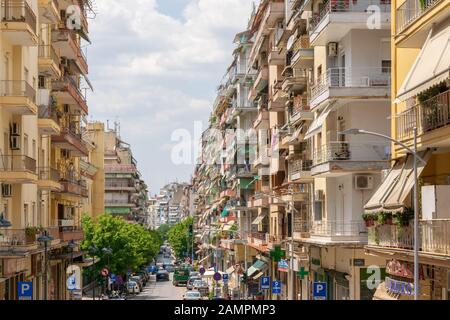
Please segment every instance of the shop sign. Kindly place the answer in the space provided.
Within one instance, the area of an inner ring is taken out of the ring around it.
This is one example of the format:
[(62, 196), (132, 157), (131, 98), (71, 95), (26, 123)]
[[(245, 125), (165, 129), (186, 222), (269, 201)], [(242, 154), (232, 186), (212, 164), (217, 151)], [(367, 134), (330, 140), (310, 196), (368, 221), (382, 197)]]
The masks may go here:
[(397, 294), (409, 296), (413, 296), (414, 294), (414, 285), (411, 283), (405, 282), (392, 279), (393, 278), (386, 277), (385, 280), (385, 286), (388, 292), (395, 294)]
[(288, 272), (289, 268), (289, 265), (287, 260), (283, 260), (283, 259), (278, 262), (278, 271), (284, 272)]
[[(386, 269), (386, 273), (395, 276), (404, 278), (413, 279), (414, 277), (414, 268), (412, 263), (404, 262), (396, 260), (392, 260), (387, 263)], [(424, 278), (424, 272), (422, 264), (419, 268), (420, 279), (423, 280)]]

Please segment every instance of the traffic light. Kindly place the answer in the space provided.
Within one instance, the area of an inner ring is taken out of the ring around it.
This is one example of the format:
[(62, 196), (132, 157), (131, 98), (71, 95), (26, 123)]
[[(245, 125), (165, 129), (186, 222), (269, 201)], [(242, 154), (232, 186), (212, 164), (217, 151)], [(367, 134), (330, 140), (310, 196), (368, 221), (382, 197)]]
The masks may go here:
[(189, 226), (189, 236), (192, 237), (193, 235), (193, 226), (191, 223)]

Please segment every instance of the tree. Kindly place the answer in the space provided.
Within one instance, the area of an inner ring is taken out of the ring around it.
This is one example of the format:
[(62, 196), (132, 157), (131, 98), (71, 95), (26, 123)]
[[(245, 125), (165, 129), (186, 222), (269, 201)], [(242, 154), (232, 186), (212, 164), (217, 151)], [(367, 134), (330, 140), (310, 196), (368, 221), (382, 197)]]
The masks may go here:
[(163, 241), (166, 240), (167, 240), (168, 234), (169, 229), (170, 231), (170, 226), (167, 224), (162, 224), (157, 230), (157, 232)]
[[(124, 219), (106, 214), (101, 216), (98, 220), (94, 221), (89, 216), (84, 216), (82, 221), (85, 238), (81, 245), (81, 248), (88, 251), (93, 245), (98, 249), (92, 253), (98, 261), (92, 270), (98, 275), (101, 268), (108, 266), (111, 273), (124, 275), (129, 269), (136, 271), (145, 264), (150, 262), (157, 254), (162, 241), (159, 235), (155, 232), (148, 231), (143, 227), (139, 225), (127, 223)], [(107, 254), (101, 249), (108, 248), (112, 250), (111, 254)]]
[(193, 217), (188, 217), (188, 218), (171, 227), (167, 233), (168, 239), (177, 257), (182, 257), (184, 253), (189, 251), (192, 247), (192, 241), (193, 233), (191, 236), (189, 233), (189, 226), (193, 224)]

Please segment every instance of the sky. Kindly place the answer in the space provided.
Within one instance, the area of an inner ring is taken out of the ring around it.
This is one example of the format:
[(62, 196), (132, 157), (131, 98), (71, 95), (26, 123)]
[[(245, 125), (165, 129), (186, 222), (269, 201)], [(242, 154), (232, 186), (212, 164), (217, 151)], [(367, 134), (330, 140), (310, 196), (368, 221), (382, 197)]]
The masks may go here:
[(245, 30), (252, 8), (252, 0), (96, 0), (97, 16), (90, 23), (89, 35), (93, 44), (86, 47), (89, 66), (89, 78), (94, 88), (94, 92), (88, 92), (89, 114), (88, 121), (109, 121), (111, 129), (115, 120), (120, 122), (122, 139), (131, 144), (133, 153), (138, 162), (138, 167), (150, 189), (151, 194), (159, 193), (159, 189), (171, 181), (189, 182), (194, 168), (194, 155), (191, 164), (175, 165), (172, 160), (172, 150), (177, 141), (172, 141), (171, 136), (175, 129), (186, 129), (194, 136), (194, 121), (202, 121), (205, 130), (212, 107), (217, 87), (232, 59), (234, 34)]

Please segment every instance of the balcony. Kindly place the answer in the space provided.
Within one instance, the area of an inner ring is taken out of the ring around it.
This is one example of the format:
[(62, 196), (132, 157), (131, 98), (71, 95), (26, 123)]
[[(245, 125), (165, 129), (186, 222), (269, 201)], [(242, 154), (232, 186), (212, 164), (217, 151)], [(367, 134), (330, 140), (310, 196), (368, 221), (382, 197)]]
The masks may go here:
[(58, 220), (59, 233), (59, 237), (62, 242), (70, 242), (71, 240), (76, 241), (82, 241), (84, 238), (84, 233), (82, 229), (78, 226), (77, 227), (74, 220)]
[(310, 237), (311, 223), (299, 217), (294, 217), (294, 225), (293, 234), (294, 240), (298, 240), (305, 239)]
[(259, 92), (263, 90), (268, 85), (269, 71), (268, 66), (264, 66), (260, 68), (257, 74), (257, 76), (253, 85), (254, 90), (257, 92)]
[(39, 70), (39, 74), (42, 76), (53, 78), (53, 79), (61, 77), (60, 62), (61, 60), (59, 56), (56, 52), (52, 45), (40, 45), (38, 51), (38, 55), (39, 59), (38, 62)]
[(80, 90), (77, 82), (70, 76), (65, 76), (64, 78), (53, 82), (52, 86), (54, 95), (58, 102), (63, 104), (67, 104), (75, 107), (76, 110), (86, 114), (88, 113), (88, 109), (87, 102), (85, 97)]
[(403, 4), (398, 7), (396, 11), (396, 33), (398, 34), (400, 33), (419, 19), (434, 8), (437, 4), (445, 2), (441, 0), (425, 0), (421, 1), (417, 0), (406, 0)]
[(258, 116), (255, 120), (253, 124), (253, 128), (257, 130), (260, 129), (264, 128), (268, 128), (269, 124), (269, 112), (266, 110), (260, 110), (259, 114), (258, 112)]
[(36, 91), (28, 82), (20, 80), (0, 80), (0, 107), (16, 115), (37, 115), (36, 96)]
[(105, 186), (105, 191), (135, 191), (136, 189), (136, 187), (132, 185), (125, 183), (118, 183), (110, 182), (106, 181)]
[(271, 149), (267, 147), (268, 148), (262, 148), (262, 149), (258, 154), (256, 159), (255, 160), (254, 164), (253, 164), (255, 168), (258, 168), (262, 166), (269, 166), (270, 162), (270, 156)]
[(352, 30), (361, 29), (368, 29), (368, 23), (375, 12), (370, 6), (376, 6), (380, 11), (380, 24), (377, 29), (390, 30), (390, 15), (391, 9), (390, 0), (374, 0), (360, 1), (338, 0), (328, 0), (322, 7), (321, 11), (313, 13), (310, 23), (310, 42), (312, 46), (324, 46), (330, 42), (339, 42), (346, 34)]
[(359, 142), (360, 143), (340, 142), (330, 142), (315, 150), (313, 156), (313, 166), (310, 173), (314, 176), (338, 176), (345, 173), (358, 171), (371, 172), (373, 171), (378, 172), (382, 170), (390, 168), (389, 159), (390, 161), (390, 146), (387, 144), (375, 144)]
[(368, 231), (363, 221), (313, 221), (310, 232), (311, 239), (312, 243), (313, 241), (325, 243), (329, 242), (346, 243), (356, 243), (367, 244)]
[(275, 106), (279, 107), (281, 109), (285, 108), (285, 104), (289, 97), (282, 89), (283, 80), (276, 80), (272, 86), (271, 87), (271, 94), (270, 105), (271, 109)]
[(250, 246), (260, 248), (262, 247), (267, 246), (268, 242), (267, 239), (268, 241), (269, 234), (265, 232), (253, 232), (249, 234), (247, 238), (247, 244)]
[(309, 37), (310, 36), (302, 35), (295, 42), (292, 47), (293, 55), (291, 59), (290, 65), (295, 68), (312, 68), (314, 63), (314, 49), (310, 46)]
[[(449, 256), (450, 254), (450, 219), (435, 219), (433, 220), (423, 220), (419, 222), (419, 230), (420, 236), (419, 249), (421, 253)], [(369, 247), (380, 247), (384, 249), (401, 250), (413, 250), (414, 243), (413, 222), (411, 221), (408, 226), (386, 225), (378, 225), (369, 228)]]
[(105, 202), (105, 207), (119, 207), (128, 208), (132, 208), (136, 207), (136, 205), (135, 203), (131, 203), (131, 201), (126, 199), (106, 199)]
[(27, 235), (26, 229), (0, 229), (0, 252), (10, 251), (11, 253), (20, 255), (38, 249), (39, 245), (36, 239), (38, 237), (35, 235)]
[(133, 165), (105, 165), (105, 173), (108, 174), (136, 174), (137, 172), (137, 168)]
[[(417, 128), (420, 141), (424, 144), (428, 144), (432, 143), (433, 136), (437, 134), (450, 124), (450, 91), (445, 91), (423, 102), (416, 105), (397, 115), (396, 120), (396, 139), (412, 145), (413, 133), (414, 126)], [(439, 143), (443, 142), (442, 138), (449, 135), (447, 134), (441, 134)], [(447, 141), (447, 145), (450, 145), (450, 141)]]
[(287, 67), (284, 72), (284, 74), (285, 78), (282, 84), (282, 90), (286, 92), (293, 92), (300, 93), (304, 90), (306, 89), (307, 81), (307, 74), (305, 69)]
[(290, 121), (292, 125), (294, 125), (302, 121), (313, 121), (314, 119), (314, 113), (308, 110), (298, 110), (290, 116)]
[(279, 49), (275, 47), (269, 52), (268, 59), (269, 66), (270, 65), (279, 65), (283, 66), (285, 63), (285, 57), (283, 53), (281, 53)]
[(236, 195), (236, 191), (232, 189), (227, 189), (225, 190), (220, 193), (220, 197), (223, 198), (227, 197), (234, 198)]
[[(38, 107), (38, 126), (40, 135), (57, 135), (61, 134), (60, 122), (60, 118), (56, 109), (56, 108), (49, 106), (43, 105)], [(40, 89), (41, 91), (46, 89)]]
[(274, 249), (276, 245), (277, 246), (281, 245), (283, 240), (283, 239), (287, 238), (283, 235), (276, 235), (268, 234), (266, 239), (268, 248), (270, 249)]
[(37, 183), (38, 179), (36, 164), (36, 160), (24, 155), (4, 155), (0, 157), (0, 183), (18, 184)]
[(52, 136), (52, 144), (62, 149), (70, 150), (75, 157), (81, 157), (88, 156), (89, 152), (83, 140), (79, 129), (74, 126), (67, 127), (61, 127), (61, 134)]
[(70, 60), (77, 60), (79, 56), (80, 50), (77, 37), (75, 31), (64, 28), (60, 28), (52, 31), (52, 43), (55, 48), (60, 54), (61, 56), (66, 58)]
[(38, 4), (39, 16), (40, 23), (51, 24), (55, 24), (59, 22), (60, 20), (60, 12), (59, 5), (57, 0), (38, 0)]
[(254, 196), (253, 196), (251, 200), (249, 202), (249, 208), (267, 208), (269, 205), (269, 199), (268, 195), (262, 194), (258, 194)]
[(9, 41), (12, 45), (27, 46), (34, 46), (38, 45), (37, 26), (37, 20), (35, 14), (29, 5), (26, 0), (2, 0), (1, 5), (1, 12), (2, 19), (0, 27), (2, 34), (6, 36)]
[(82, 74), (87, 75), (89, 71), (87, 60), (87, 57), (83, 51), (83, 50), (80, 49), (78, 53), (78, 56), (76, 60), (76, 63), (78, 67)]
[(60, 180), (60, 184), (62, 185), (61, 193), (72, 195), (79, 197), (88, 198), (89, 196), (87, 186), (85, 181), (81, 180), (69, 179), (64, 179), (64, 178)]
[(289, 162), (288, 169), (289, 174), (289, 178), (291, 182), (309, 182), (313, 181), (313, 179), (311, 173), (312, 164), (312, 160), (304, 160), (298, 159), (300, 160), (295, 160), (291, 162)]
[(44, 190), (59, 192), (62, 190), (62, 186), (60, 183), (60, 178), (61, 178), (58, 170), (53, 168), (38, 168), (38, 179), (39, 179), (37, 183), (39, 189)]
[(362, 99), (366, 100), (372, 98), (380, 99), (388, 101), (390, 96), (391, 76), (391, 72), (390, 68), (377, 68), (355, 67), (341, 68), (329, 68), (324, 75), (318, 78), (317, 82), (311, 87), (311, 108), (315, 107), (327, 100), (333, 98), (339, 98), (343, 103), (350, 99)]

